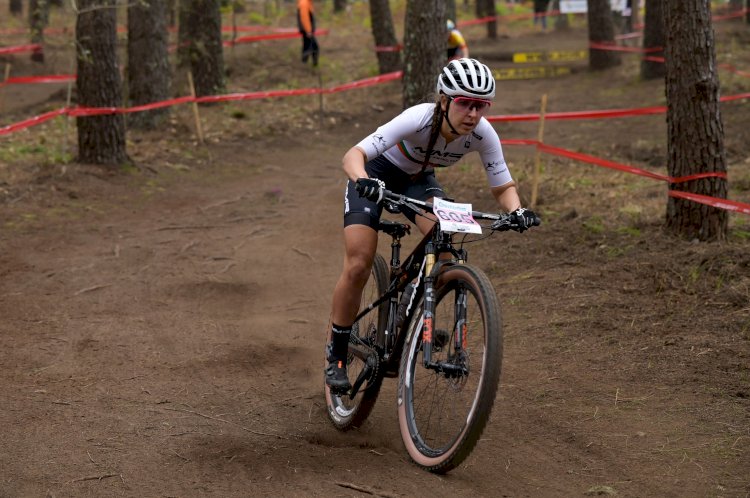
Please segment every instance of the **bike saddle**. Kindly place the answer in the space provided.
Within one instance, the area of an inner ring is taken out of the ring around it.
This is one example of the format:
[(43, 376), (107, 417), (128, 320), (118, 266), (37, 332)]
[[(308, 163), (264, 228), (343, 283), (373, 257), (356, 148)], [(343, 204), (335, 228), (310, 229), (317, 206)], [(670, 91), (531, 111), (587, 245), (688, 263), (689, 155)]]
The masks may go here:
[(411, 229), (410, 225), (398, 222), (387, 220), (380, 220), (378, 230), (388, 234), (394, 237), (402, 237), (407, 234), (409, 234)]

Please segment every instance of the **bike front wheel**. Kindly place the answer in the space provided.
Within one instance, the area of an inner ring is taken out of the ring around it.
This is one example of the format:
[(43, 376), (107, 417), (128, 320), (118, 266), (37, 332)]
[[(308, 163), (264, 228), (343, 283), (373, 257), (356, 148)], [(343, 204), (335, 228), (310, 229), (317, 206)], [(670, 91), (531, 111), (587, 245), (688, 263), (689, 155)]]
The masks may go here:
[(495, 399), (501, 370), (502, 352), (502, 328), (500, 307), (493, 287), (486, 274), (470, 265), (449, 266), (440, 276), (435, 291), (435, 308), (433, 320), (431, 362), (435, 368), (425, 368), (422, 350), (423, 303), (416, 311), (408, 328), (407, 343), (401, 362), (397, 400), (400, 430), (404, 444), (413, 462), (432, 472), (445, 473), (461, 464), (471, 453), (486, 425)]
[[(336, 428), (343, 430), (359, 427), (371, 413), (382, 385), (383, 373), (377, 351), (377, 339), (382, 333), (386, 325), (388, 310), (388, 301), (366, 314), (352, 326), (347, 359), (347, 372), (350, 383), (354, 386), (359, 378), (363, 379), (354, 397), (349, 394), (340, 395), (332, 392), (329, 386), (325, 385), (325, 396), (329, 418)], [(369, 279), (362, 293), (360, 311), (372, 303), (387, 290), (388, 282), (388, 266), (381, 254), (376, 254)], [(328, 343), (331, 341), (331, 332), (329, 327)]]

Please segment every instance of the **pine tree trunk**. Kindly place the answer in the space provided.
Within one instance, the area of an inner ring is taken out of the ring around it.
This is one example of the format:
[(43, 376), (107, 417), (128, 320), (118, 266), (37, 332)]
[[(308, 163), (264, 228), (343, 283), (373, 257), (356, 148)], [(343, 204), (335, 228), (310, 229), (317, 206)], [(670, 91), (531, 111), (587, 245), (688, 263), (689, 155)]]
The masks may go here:
[[(666, 0), (664, 7), (664, 16), (667, 40), (666, 55), (666, 80), (668, 143), (668, 171), (670, 176), (681, 177), (698, 173), (713, 172), (726, 173), (726, 155), (723, 141), (724, 135), (719, 103), (719, 83), (717, 74), (714, 35), (711, 23), (709, 0)], [(727, 234), (728, 216), (727, 211), (680, 198), (670, 197), (667, 204), (666, 227), (672, 233), (688, 238), (703, 241), (725, 240)], [(714, 177), (673, 184), (671, 189), (720, 198), (727, 198), (727, 180)]]
[(171, 28), (175, 27), (177, 23), (177, 0), (167, 0), (167, 18), (168, 26)]
[[(149, 4), (133, 3), (128, 7), (128, 41), (127, 52), (128, 98), (130, 106), (134, 106), (167, 100), (169, 96), (170, 70), (168, 55), (167, 0), (149, 0)], [(162, 108), (136, 113), (128, 115), (128, 125), (137, 128), (152, 129), (158, 126), (168, 114), (168, 106)]]
[[(487, 30), (487, 35), (489, 39), (497, 39), (497, 20), (496, 18), (488, 23)], [(495, 0), (487, 0), (488, 16), (497, 16), (496, 5)]]
[[(76, 24), (77, 66), (77, 82), (78, 104), (83, 107), (118, 107), (122, 105), (121, 83), (117, 60), (116, 15), (115, 0), (79, 0), (78, 6), (80, 10)], [(116, 165), (127, 161), (124, 120), (122, 114), (106, 114), (95, 116), (81, 116), (77, 118), (79, 162), (106, 165)]]
[[(588, 20), (589, 42), (599, 44), (615, 44), (615, 28), (611, 8), (609, 0), (588, 0)], [(619, 53), (615, 51), (590, 48), (589, 55), (589, 67), (593, 70), (604, 70), (619, 65), (621, 61)]]
[[(567, 14), (559, 13), (556, 17), (554, 26), (556, 30), (566, 30), (570, 27), (568, 18)], [(554, 0), (552, 10), (560, 12), (560, 0)]]
[(377, 55), (380, 74), (390, 73), (401, 69), (401, 54), (399, 50), (394, 50), (398, 43), (395, 32), (390, 6), (388, 0), (370, 0), (370, 10), (372, 31), (376, 47), (393, 47), (394, 49), (383, 51), (376, 51)]
[[(646, 0), (646, 10), (643, 43), (643, 49), (662, 47), (660, 51), (646, 53), (646, 57), (664, 57), (665, 37), (665, 32), (663, 12), (663, 0)], [(641, 79), (646, 80), (664, 78), (666, 71), (664, 62), (655, 61), (643, 59), (641, 62)]]
[(23, 4), (22, 0), (10, 0), (9, 5), (9, 10), (11, 15), (17, 16), (21, 16), (23, 12)]
[(446, 18), (457, 22), (458, 18), (457, 8), (456, 4), (456, 0), (446, 0), (445, 5), (446, 3)]
[[(31, 43), (36, 44), (43, 45), (44, 41), (44, 29), (48, 23), (49, 11), (49, 5), (47, 0), (29, 0), (29, 22), (31, 37)], [(31, 60), (37, 62), (44, 62), (44, 53), (43, 48), (32, 51)]]
[(192, 72), (196, 95), (201, 96), (220, 94), (224, 89), (224, 74), (223, 51), (221, 33), (221, 16), (219, 6), (219, 0), (185, 0), (180, 2), (181, 7), (180, 15), (178, 59), (181, 67)]
[(446, 29), (445, 4), (443, 0), (408, 0), (405, 19), (404, 55), (403, 98), (404, 108), (423, 102), (434, 100), (437, 78), (446, 60)]
[[(481, 13), (480, 18), (488, 17), (496, 15), (496, 11), (495, 0), (477, 0), (477, 4), (481, 4)], [(497, 20), (495, 19), (488, 22), (487, 25), (487, 37), (490, 39), (497, 39)]]

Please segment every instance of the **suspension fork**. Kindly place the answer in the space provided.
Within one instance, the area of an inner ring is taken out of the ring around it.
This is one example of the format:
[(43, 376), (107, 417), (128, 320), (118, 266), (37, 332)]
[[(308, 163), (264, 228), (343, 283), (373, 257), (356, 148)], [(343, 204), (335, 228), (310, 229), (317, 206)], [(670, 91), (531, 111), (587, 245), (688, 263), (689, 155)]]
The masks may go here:
[(425, 251), (426, 257), (424, 272), (424, 290), (422, 340), (423, 358), (424, 366), (429, 369), (432, 364), (431, 357), (434, 327), (435, 298), (434, 297), (434, 283), (435, 279), (432, 273), (436, 258), (434, 245), (431, 241), (427, 243)]
[(458, 288), (456, 291), (454, 313), (455, 313), (454, 338), (454, 349), (456, 353), (465, 350), (467, 345), (467, 291), (465, 288)]
[[(432, 246), (428, 243), (425, 269), (424, 298), (424, 311), (422, 333), (422, 347), (424, 368), (435, 370), (449, 376), (461, 375), (466, 373), (463, 366), (445, 362), (433, 363), (431, 357), (434, 334), (434, 318), (436, 307), (435, 291), (434, 284), (440, 271), (433, 272), (436, 257)], [(458, 353), (466, 349), (467, 341), (467, 289), (460, 287), (455, 289), (455, 294), (453, 323), (454, 351)]]

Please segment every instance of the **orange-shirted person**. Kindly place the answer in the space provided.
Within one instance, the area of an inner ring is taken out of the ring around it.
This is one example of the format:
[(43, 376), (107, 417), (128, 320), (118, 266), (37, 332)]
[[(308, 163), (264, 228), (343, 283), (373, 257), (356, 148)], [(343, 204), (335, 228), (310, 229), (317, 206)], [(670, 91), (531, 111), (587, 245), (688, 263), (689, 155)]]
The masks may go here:
[(446, 24), (448, 32), (447, 57), (449, 62), (455, 60), (462, 58), (469, 58), (469, 52), (467, 44), (462, 34), (456, 28), (455, 23), (451, 20), (447, 20)]
[(314, 35), (315, 31), (315, 24), (314, 9), (312, 0), (298, 0), (297, 9), (297, 13), (298, 27), (303, 39), (302, 52), (302, 62), (306, 63), (311, 56), (313, 66), (318, 66), (319, 47), (316, 39)]

